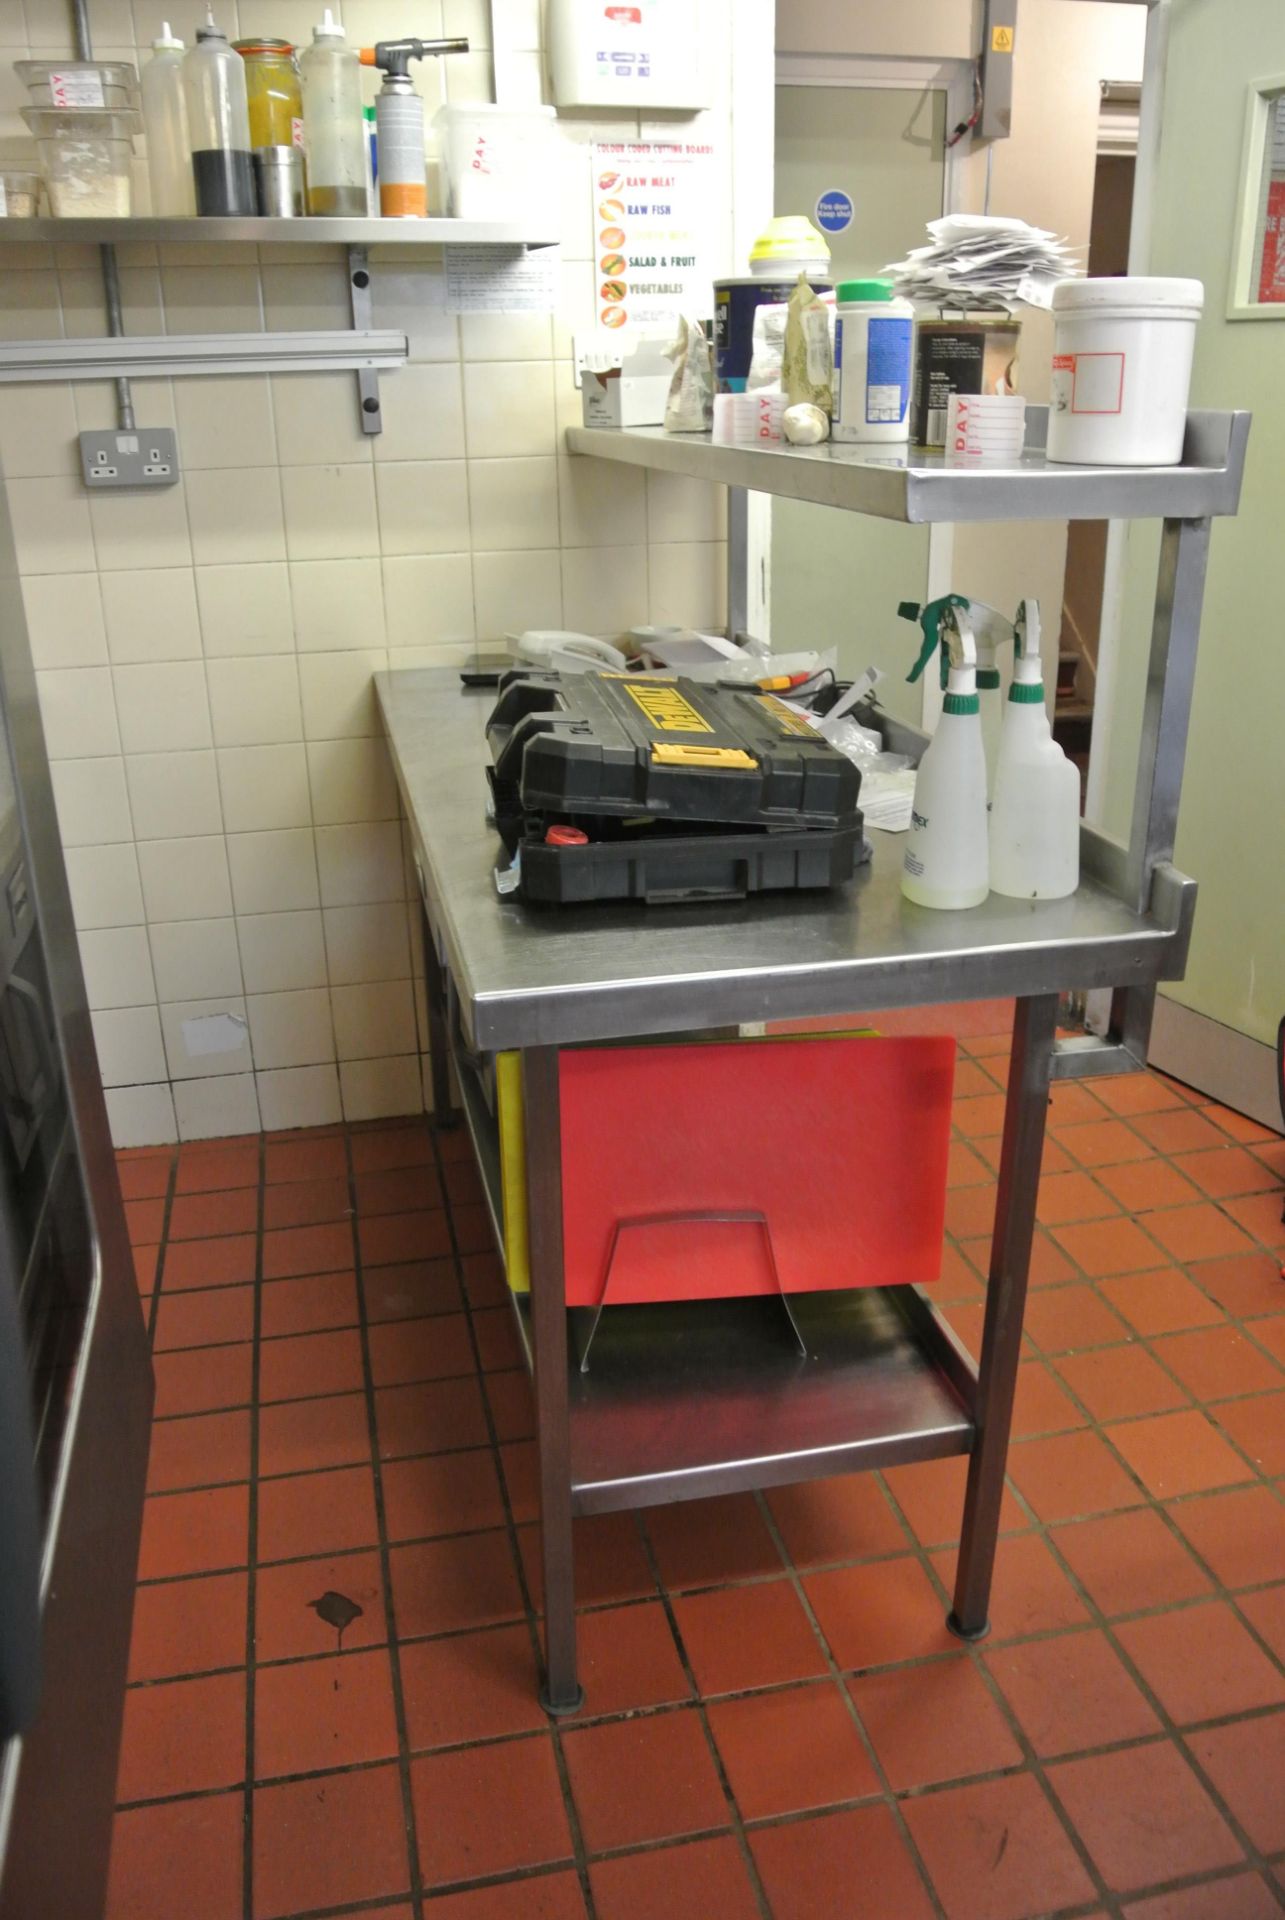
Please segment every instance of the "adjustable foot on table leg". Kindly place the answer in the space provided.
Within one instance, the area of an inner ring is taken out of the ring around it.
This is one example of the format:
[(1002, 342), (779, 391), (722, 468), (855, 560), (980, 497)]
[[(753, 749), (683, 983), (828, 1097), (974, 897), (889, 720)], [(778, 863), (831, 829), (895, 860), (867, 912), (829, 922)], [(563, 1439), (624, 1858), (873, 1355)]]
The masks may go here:
[(559, 1719), (572, 1717), (583, 1709), (585, 1698), (583, 1686), (577, 1685), (574, 1698), (566, 1702), (556, 1702), (550, 1697), (547, 1681), (541, 1685), (539, 1697), (541, 1708), (551, 1717)]
[(953, 1608), (946, 1618), (947, 1629), (955, 1636), (968, 1643), (981, 1641), (988, 1636), (991, 1630), (991, 1623), (986, 1619), (981, 1625), (972, 1629), (964, 1628)]

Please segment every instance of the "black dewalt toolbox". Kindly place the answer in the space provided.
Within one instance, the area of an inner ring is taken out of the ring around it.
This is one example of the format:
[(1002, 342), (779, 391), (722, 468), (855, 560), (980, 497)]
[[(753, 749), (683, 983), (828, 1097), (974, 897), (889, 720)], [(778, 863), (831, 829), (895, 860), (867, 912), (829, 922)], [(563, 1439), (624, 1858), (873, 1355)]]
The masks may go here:
[(750, 687), (607, 673), (576, 674), (520, 669), (505, 676), (487, 730), (495, 823), (513, 859), (508, 888), (527, 899), (560, 902), (631, 898), (651, 901), (741, 897), (763, 890), (828, 887), (848, 878), (865, 853), (859, 806), (860, 771), (791, 707)]

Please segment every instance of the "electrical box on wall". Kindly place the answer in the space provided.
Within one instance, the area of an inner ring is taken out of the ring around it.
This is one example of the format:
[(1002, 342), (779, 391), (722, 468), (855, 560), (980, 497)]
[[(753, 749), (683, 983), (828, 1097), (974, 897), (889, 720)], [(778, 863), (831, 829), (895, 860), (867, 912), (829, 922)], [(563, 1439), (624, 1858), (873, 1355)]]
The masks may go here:
[(701, 0), (548, 0), (547, 31), (553, 96), (558, 108), (595, 107), (697, 112), (710, 105), (704, 75)]

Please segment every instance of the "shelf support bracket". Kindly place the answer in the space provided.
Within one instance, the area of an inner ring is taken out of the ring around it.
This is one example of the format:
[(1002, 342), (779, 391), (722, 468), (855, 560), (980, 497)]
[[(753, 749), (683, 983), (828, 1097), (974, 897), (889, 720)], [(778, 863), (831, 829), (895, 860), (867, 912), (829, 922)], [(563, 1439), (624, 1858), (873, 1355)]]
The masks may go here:
[[(373, 307), (368, 251), (364, 246), (353, 246), (348, 248), (348, 275), (353, 327), (356, 332), (371, 332)], [(378, 373), (372, 368), (358, 369), (356, 376), (361, 429), (367, 436), (382, 433), (382, 414)]]

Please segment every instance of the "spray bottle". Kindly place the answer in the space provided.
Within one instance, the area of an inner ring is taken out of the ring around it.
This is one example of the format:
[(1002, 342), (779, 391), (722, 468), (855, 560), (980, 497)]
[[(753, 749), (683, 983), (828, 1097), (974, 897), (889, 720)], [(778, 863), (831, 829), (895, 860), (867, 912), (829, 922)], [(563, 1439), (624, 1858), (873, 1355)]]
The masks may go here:
[(1053, 738), (1044, 703), (1038, 603), (1024, 599), (1015, 620), (1015, 666), (1005, 710), (995, 775), (990, 826), (990, 883), (999, 894), (1020, 899), (1060, 899), (1074, 892), (1078, 884), (1080, 788), (1079, 772)]
[(942, 603), (908, 680), (917, 680), (939, 644), (949, 657), (947, 688), (937, 729), (923, 756), (917, 773), (901, 887), (904, 896), (919, 905), (940, 909), (964, 909), (983, 903), (989, 890), (986, 771), (976, 679), (977, 648), (971, 629), (969, 602), (953, 594)]
[(404, 218), (424, 217), (427, 211), (426, 166), (423, 102), (410, 80), (409, 63), (433, 55), (468, 52), (468, 38), (425, 40), (409, 38), (384, 42), (360, 51), (361, 64), (381, 69), (386, 77), (376, 100), (379, 207), (381, 217)]
[[(1002, 678), (996, 661), (999, 646), (1015, 641), (1013, 624), (995, 608), (971, 599), (967, 604), (969, 623), (977, 650), (976, 686), (982, 701), (982, 729), (988, 769), (988, 793), (993, 787), (994, 765), (998, 748), (999, 724), (997, 709), (1000, 703), (988, 701), (985, 696), (999, 691)], [(902, 602), (898, 608), (898, 615), (921, 625), (925, 640), (936, 636), (940, 611), (958, 597), (948, 595), (922, 606), (914, 602)], [(947, 650), (942, 648), (940, 657), (941, 687), (944, 693), (947, 685), (949, 662)]]

